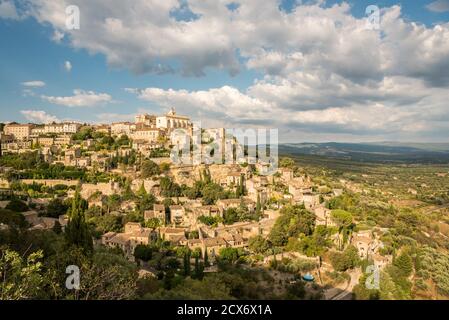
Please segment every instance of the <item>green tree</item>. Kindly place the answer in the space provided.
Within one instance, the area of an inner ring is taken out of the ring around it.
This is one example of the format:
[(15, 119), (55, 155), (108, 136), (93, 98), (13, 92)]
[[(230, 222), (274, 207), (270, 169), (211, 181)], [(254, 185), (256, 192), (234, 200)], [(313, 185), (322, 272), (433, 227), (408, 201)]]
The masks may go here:
[(195, 257), (194, 273), (193, 278), (195, 279), (202, 280), (204, 276), (204, 265), (199, 261), (199, 257), (197, 254)]
[(228, 248), (224, 248), (220, 249), (219, 254), (220, 261), (227, 263), (233, 264), (233, 263), (237, 262), (237, 261), (242, 254), (242, 252), (241, 250), (237, 248), (227, 247)]
[(160, 174), (160, 169), (158, 165), (154, 162), (150, 160), (146, 160), (142, 163), (141, 170), (141, 177), (145, 179), (153, 176), (156, 175)]
[(163, 222), (158, 218), (152, 218), (145, 221), (145, 227), (149, 228), (153, 228), (154, 229), (163, 225)]
[(61, 225), (59, 221), (55, 221), (55, 223), (52, 229), (54, 233), (55, 232), (56, 234), (60, 234), (62, 233), (62, 229)]
[(186, 250), (186, 252), (184, 254), (183, 258), (184, 276), (190, 276), (191, 272), (190, 259), (191, 254), (190, 250)]
[(408, 253), (404, 252), (394, 259), (393, 265), (397, 267), (400, 271), (400, 272), (403, 277), (407, 277), (410, 276), (413, 270), (413, 263), (412, 259)]
[(239, 221), (239, 217), (238, 210), (234, 208), (227, 208), (223, 215), (223, 222), (226, 224), (232, 224)]
[(65, 215), (66, 214), (69, 207), (59, 198), (56, 198), (51, 200), (47, 207), (47, 210), (46, 215), (49, 217), (57, 218), (61, 215)]
[(206, 205), (211, 205), (215, 203), (217, 199), (223, 198), (223, 189), (220, 185), (213, 183), (209, 183), (204, 186), (204, 187), (201, 193), (202, 193), (203, 199), (203, 204)]
[(0, 209), (0, 223), (7, 225), (13, 228), (24, 229), (28, 227), (29, 225), (25, 218), (23, 214), (5, 209)]
[(261, 208), (262, 210), (261, 204), (260, 195), (258, 192), (257, 196), (256, 209), (256, 214), (259, 215), (261, 214)]
[(360, 261), (360, 258), (359, 258), (357, 249), (353, 246), (351, 245), (346, 248), (343, 252), (332, 252), (330, 256), (331, 263), (335, 270), (338, 271), (346, 271), (346, 270), (354, 268), (359, 265)]
[(221, 218), (217, 216), (218, 217), (208, 216), (202, 216), (204, 215), (200, 216), (197, 219), (199, 222), (209, 226), (217, 226), (218, 224), (221, 220)]
[(43, 257), (43, 252), (39, 251), (32, 253), (25, 259), (23, 258), (16, 252), (6, 248), (0, 248), (0, 300), (10, 300), (31, 299), (35, 298), (39, 295), (44, 279), (43, 280), (42, 262), (40, 261)]
[(257, 235), (257, 236), (250, 238), (248, 243), (249, 245), (249, 249), (256, 253), (260, 254), (264, 254), (268, 252), (270, 250), (270, 246), (268, 241), (263, 237), (261, 235)]
[(307, 236), (313, 233), (315, 222), (315, 215), (311, 212), (305, 209), (304, 206), (298, 205), (289, 205), (282, 208), (280, 214), (273, 227), (269, 235), (270, 241), (276, 246), (281, 246), (285, 245), (290, 237), (296, 238), (302, 234)]
[(79, 190), (76, 190), (75, 195), (73, 199), (71, 208), (69, 210), (69, 220), (67, 225), (65, 229), (65, 236), (66, 240), (69, 245), (74, 245), (84, 249), (86, 253), (90, 253), (93, 249), (93, 245), (92, 238), (87, 225), (85, 218), (83, 203), (80, 195)]
[(134, 256), (135, 258), (143, 261), (147, 261), (151, 260), (153, 252), (153, 250), (151, 246), (139, 244), (139, 245), (136, 246), (134, 252)]
[(284, 157), (280, 159), (279, 163), (279, 167), (284, 168), (293, 168), (295, 165), (295, 161), (293, 159), (286, 157)]
[(339, 242), (339, 247), (341, 250), (349, 238), (350, 233), (351, 233), (354, 226), (353, 221), (353, 217), (351, 213), (347, 211), (339, 209), (335, 210), (332, 210), (331, 215), (331, 219), (334, 221), (337, 226), (339, 230), (339, 233), (343, 239), (339, 238), (340, 244)]
[(159, 300), (226, 300), (234, 298), (231, 294), (231, 288), (223, 281), (217, 277), (212, 277), (206, 276), (202, 281), (193, 279), (187, 279), (176, 287), (170, 290), (162, 289), (153, 294), (148, 294), (144, 296), (144, 299)]
[(24, 202), (16, 198), (13, 198), (5, 207), (5, 209), (10, 210), (16, 212), (24, 212), (28, 210), (30, 210), (29, 209), (28, 205)]
[(137, 193), (137, 196), (141, 198), (147, 196), (147, 194), (144, 183), (143, 181)]
[(205, 267), (209, 267), (210, 263), (209, 264), (208, 253), (207, 248), (205, 248), (204, 257), (204, 263)]

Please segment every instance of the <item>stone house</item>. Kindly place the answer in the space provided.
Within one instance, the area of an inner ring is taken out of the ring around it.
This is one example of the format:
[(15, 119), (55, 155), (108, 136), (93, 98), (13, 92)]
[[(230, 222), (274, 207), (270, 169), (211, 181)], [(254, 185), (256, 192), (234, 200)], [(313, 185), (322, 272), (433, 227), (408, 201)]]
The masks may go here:
[(130, 222), (125, 224), (125, 228), (124, 233), (109, 232), (103, 235), (101, 239), (101, 243), (106, 246), (115, 247), (122, 249), (128, 259), (134, 260), (134, 250), (137, 245), (148, 245), (151, 239), (156, 236), (155, 231), (149, 228), (144, 228), (138, 223)]
[(185, 239), (185, 229), (181, 228), (161, 227), (162, 228), (158, 228), (158, 230), (160, 237), (166, 241), (169, 241), (173, 243), (177, 243), (182, 240)]
[(216, 202), (216, 204), (219, 208), (220, 210), (220, 214), (223, 215), (224, 211), (225, 211), (230, 208), (239, 208), (243, 203), (243, 206), (247, 208), (249, 212), (254, 212), (255, 210), (256, 204), (253, 200), (246, 198), (242, 198), (244, 199), (221, 199)]
[(144, 217), (145, 221), (147, 221), (153, 218), (156, 218), (160, 220), (164, 223), (165, 223), (165, 206), (160, 204), (154, 204), (152, 210), (146, 210), (144, 213)]
[(185, 216), (185, 209), (183, 206), (179, 205), (173, 205), (169, 207), (170, 211), (170, 223), (175, 224), (180, 224), (184, 222)]

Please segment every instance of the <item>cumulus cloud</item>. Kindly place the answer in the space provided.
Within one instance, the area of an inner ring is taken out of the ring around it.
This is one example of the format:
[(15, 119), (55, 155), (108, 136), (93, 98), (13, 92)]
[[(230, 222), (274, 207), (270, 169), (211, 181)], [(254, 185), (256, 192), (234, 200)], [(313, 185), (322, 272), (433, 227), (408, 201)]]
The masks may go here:
[(447, 0), (438, 0), (431, 3), (426, 6), (430, 11), (441, 13), (442, 12), (449, 12), (449, 1)]
[(0, 0), (0, 18), (6, 19), (19, 20), (20, 18), (19, 14), (17, 10), (13, 1), (4, 0)]
[(21, 114), (29, 121), (33, 123), (44, 123), (59, 122), (59, 119), (55, 116), (49, 114), (44, 111), (40, 110), (20, 110)]
[(111, 95), (104, 93), (98, 93), (91, 91), (87, 91), (79, 89), (76, 89), (73, 91), (74, 95), (72, 96), (60, 96), (62, 97), (54, 96), (50, 96), (42, 95), (41, 98), (53, 104), (55, 104), (70, 107), (90, 107), (107, 104), (113, 101)]
[[(382, 9), (380, 30), (366, 30), (366, 19), (352, 16), (350, 5), (344, 2), (329, 6), (323, 1), (308, 2), (294, 6), (288, 12), (279, 8), (278, 0), (231, 0), (207, 1), (199, 0), (177, 1), (135, 0), (131, 5), (123, 1), (108, 3), (81, 0), (59, 1), (35, 0), (31, 3), (33, 16), (41, 23), (50, 24), (59, 37), (66, 37), (74, 48), (86, 49), (91, 54), (102, 53), (111, 67), (126, 68), (136, 73), (154, 73), (161, 74), (179, 72), (186, 76), (203, 76), (210, 67), (226, 70), (231, 74), (235, 74), (244, 68), (261, 72), (263, 76), (246, 89), (239, 89), (231, 85), (194, 91), (153, 88), (127, 89), (141, 99), (153, 102), (165, 108), (173, 106), (182, 112), (211, 120), (220, 119), (221, 123), (245, 123), (257, 125), (277, 125), (289, 132), (293, 138), (296, 132), (310, 132), (348, 135), (346, 134), (395, 137), (424, 134), (439, 136), (444, 132), (449, 135), (449, 122), (445, 115), (449, 77), (449, 22), (428, 26), (403, 19), (400, 6), (393, 6)], [(80, 30), (70, 31), (65, 28), (65, 6), (74, 4), (82, 8), (82, 25)], [(47, 101), (67, 105), (80, 105), (72, 102), (76, 97), (46, 97)], [(445, 10), (445, 1), (439, 0), (428, 6), (431, 11)]]
[(98, 122), (99, 121), (103, 123), (108, 123), (126, 121), (133, 121), (135, 116), (135, 114), (128, 114), (110, 113), (101, 113), (97, 115)]
[[(403, 77), (387, 78), (380, 83), (366, 87), (343, 82), (338, 86), (312, 78), (308, 82), (303, 81), (295, 84), (289, 82), (269, 83), (261, 81), (248, 88), (246, 92), (242, 92), (235, 88), (227, 86), (201, 91), (193, 91), (152, 88), (129, 90), (136, 93), (140, 99), (158, 104), (166, 108), (174, 107), (180, 112), (188, 113), (199, 119), (205, 120), (208, 125), (212, 122), (216, 125), (231, 126), (250, 124), (257, 126), (281, 128), (285, 131), (293, 130), (294, 134), (286, 139), (298, 138), (299, 131), (331, 134), (334, 140), (336, 135), (373, 136), (392, 138), (400, 136), (417, 138), (424, 134), (431, 136), (441, 135), (441, 129), (445, 124), (449, 129), (449, 118), (446, 114), (446, 101), (449, 101), (449, 91), (443, 88), (430, 89), (420, 80), (413, 80)], [(220, 119), (220, 124), (213, 120)]]
[(52, 40), (57, 43), (60, 43), (64, 37), (64, 33), (63, 33), (58, 30), (54, 30), (52, 37)]
[(22, 82), (22, 85), (26, 87), (44, 87), (46, 85), (45, 82), (38, 80), (34, 80), (36, 81), (30, 81)]
[(70, 61), (65, 61), (64, 64), (64, 69), (68, 72), (70, 72), (72, 69), (72, 65)]
[[(224, 68), (234, 75), (241, 67), (238, 61), (248, 59), (247, 68), (261, 68), (270, 74), (276, 74), (295, 69), (321, 65), (345, 77), (356, 80), (379, 79), (385, 74), (400, 74), (421, 77), (429, 81), (441, 81), (447, 84), (449, 45), (448, 39), (449, 28), (447, 24), (431, 28), (404, 21), (401, 17), (400, 6), (383, 9), (382, 32), (371, 32), (366, 29), (366, 19), (357, 19), (350, 14), (350, 7), (346, 2), (326, 8), (322, 3), (296, 6), (289, 14), (280, 9), (276, 0), (260, 1), (255, 0), (237, 1), (215, 1), (212, 5), (209, 1), (193, 0), (180, 2), (176, 0), (160, 1), (133, 0), (132, 11), (127, 2), (117, 1), (112, 5), (84, 0), (62, 1), (34, 0), (32, 4), (34, 15), (41, 23), (50, 23), (59, 35), (68, 33), (73, 47), (86, 49), (92, 53), (101, 53), (105, 55), (109, 64), (114, 67), (125, 67), (137, 73), (151, 72), (160, 74), (179, 71), (186, 75), (201, 76), (207, 67)], [(65, 29), (65, 7), (72, 3), (83, 9), (83, 27), (75, 32)], [(185, 11), (186, 4), (193, 17), (189, 20), (179, 19), (172, 12), (181, 9)], [(231, 11), (228, 5), (233, 2), (239, 6)], [(404, 61), (403, 52), (407, 52), (409, 56)], [(180, 68), (171, 62), (179, 62)]]

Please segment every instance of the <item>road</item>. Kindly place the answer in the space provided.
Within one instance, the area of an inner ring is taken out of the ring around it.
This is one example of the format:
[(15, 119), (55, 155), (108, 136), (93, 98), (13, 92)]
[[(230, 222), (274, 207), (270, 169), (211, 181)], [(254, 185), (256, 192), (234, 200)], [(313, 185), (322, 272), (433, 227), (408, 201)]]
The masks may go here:
[(343, 291), (334, 296), (329, 299), (331, 300), (345, 300), (345, 298), (352, 293), (353, 288), (359, 283), (359, 279), (362, 274), (361, 270), (362, 269), (358, 268), (349, 272), (351, 278), (346, 287)]

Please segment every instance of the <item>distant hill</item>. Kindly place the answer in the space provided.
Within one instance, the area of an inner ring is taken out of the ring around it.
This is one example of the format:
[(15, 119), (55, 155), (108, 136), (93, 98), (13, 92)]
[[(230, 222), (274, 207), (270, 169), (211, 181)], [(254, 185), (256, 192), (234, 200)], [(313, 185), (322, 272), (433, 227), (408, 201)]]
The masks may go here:
[(326, 143), (291, 143), (279, 145), (279, 154), (304, 155), (316, 155), (334, 158), (366, 162), (379, 162), (384, 163), (388, 162), (405, 163), (449, 163), (449, 143), (405, 143), (389, 142), (367, 143), (341, 143), (330, 142)]

